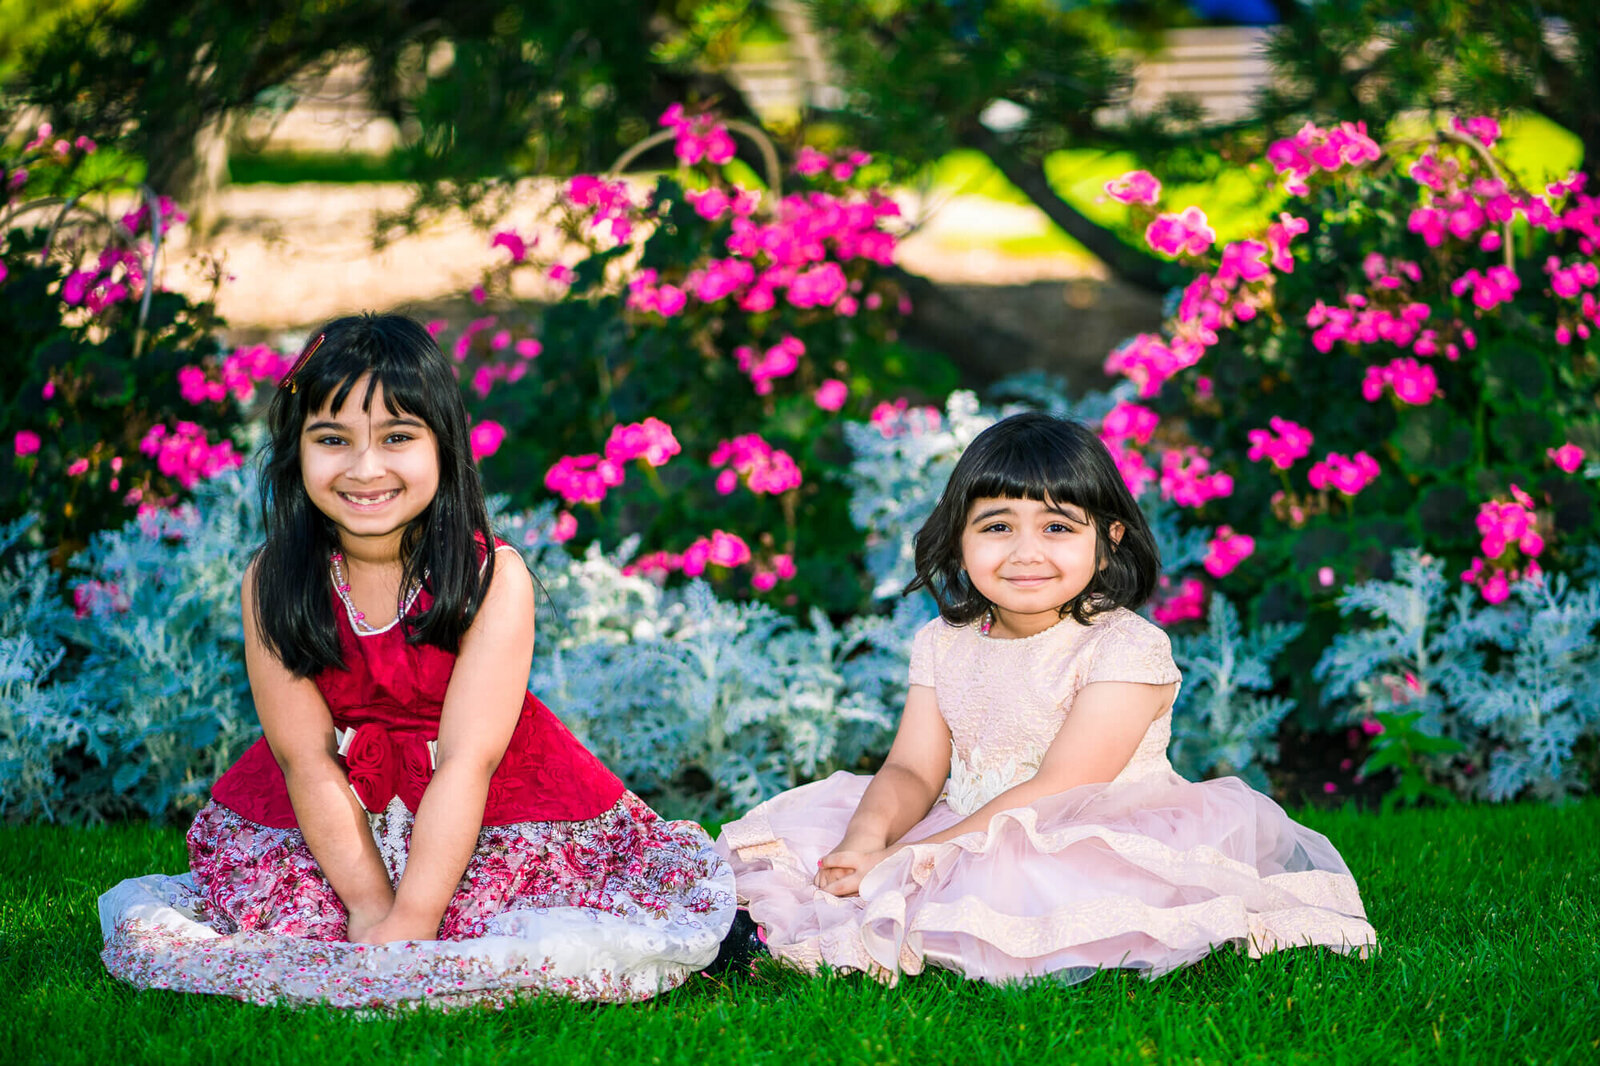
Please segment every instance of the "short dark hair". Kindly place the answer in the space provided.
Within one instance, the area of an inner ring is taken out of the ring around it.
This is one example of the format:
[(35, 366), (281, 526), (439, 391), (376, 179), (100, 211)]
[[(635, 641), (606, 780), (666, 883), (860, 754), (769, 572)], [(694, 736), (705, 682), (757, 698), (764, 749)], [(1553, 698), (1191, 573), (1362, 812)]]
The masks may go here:
[[(966, 625), (980, 618), (993, 605), (972, 584), (964, 568), (961, 552), (962, 532), (973, 501), (982, 498), (1031, 499), (1054, 505), (1071, 504), (1083, 509), (1096, 528), (1098, 563), (1104, 563), (1084, 590), (1060, 610), (1084, 625), (1098, 612), (1118, 607), (1138, 608), (1153, 594), (1160, 571), (1159, 554), (1151, 529), (1104, 443), (1085, 425), (1034, 411), (1010, 416), (980, 433), (964, 451), (935, 507), (914, 538), (916, 577), (906, 586), (906, 593), (925, 587), (936, 599), (941, 616), (953, 625)], [(1109, 533), (1114, 522), (1123, 525), (1122, 538), (1113, 546)]]
[(266, 413), (270, 440), (262, 458), (260, 488), (266, 541), (255, 557), (255, 616), (265, 645), (295, 676), (309, 676), (329, 667), (344, 668), (328, 574), (328, 559), (339, 543), (333, 522), (310, 501), (301, 474), (300, 443), (305, 419), (331, 399), (334, 410), (343, 407), (361, 377), (369, 376), (360, 407), (368, 411), (378, 384), (389, 412), (419, 417), (433, 432), (438, 446), (439, 482), (435, 498), (402, 532), (402, 591), (421, 581), (434, 601), (424, 613), (404, 620), (408, 642), (430, 644), (455, 654), (494, 577), (493, 537), (483, 490), (470, 450), (468, 418), (453, 368), (424, 327), (402, 314), (368, 314), (335, 318), (312, 333), (323, 339), (293, 374), (293, 388), (279, 386)]

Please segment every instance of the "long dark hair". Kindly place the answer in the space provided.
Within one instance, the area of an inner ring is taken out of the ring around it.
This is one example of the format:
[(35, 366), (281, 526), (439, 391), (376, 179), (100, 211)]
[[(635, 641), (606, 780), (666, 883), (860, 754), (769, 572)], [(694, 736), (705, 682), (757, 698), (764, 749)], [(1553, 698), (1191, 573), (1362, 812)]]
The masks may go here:
[[(973, 501), (982, 498), (1030, 499), (1056, 506), (1071, 504), (1083, 509), (1094, 524), (1097, 538), (1097, 571), (1085, 589), (1060, 609), (1085, 625), (1094, 614), (1117, 607), (1136, 608), (1150, 599), (1159, 576), (1159, 553), (1148, 524), (1104, 444), (1085, 425), (1040, 413), (1022, 413), (1006, 418), (980, 433), (963, 453), (935, 507), (915, 537), (915, 576), (904, 592), (925, 588), (934, 596), (942, 616), (954, 626), (976, 622), (992, 605), (970, 582), (961, 555), (962, 532)], [(1122, 538), (1113, 545), (1109, 532), (1116, 522), (1123, 526)]]
[(319, 340), (274, 395), (267, 416), (270, 440), (263, 456), (260, 485), (266, 541), (255, 557), (254, 612), (265, 646), (296, 676), (309, 676), (329, 667), (344, 668), (328, 572), (328, 556), (340, 546), (333, 522), (311, 502), (302, 479), (300, 444), (306, 418), (330, 400), (335, 411), (345, 405), (360, 378), (370, 374), (360, 406), (369, 411), (378, 384), (389, 412), (419, 417), (433, 432), (438, 446), (439, 484), (432, 502), (402, 531), (402, 592), (421, 580), (434, 601), (424, 613), (402, 620), (409, 643), (427, 643), (455, 654), (492, 581), (495, 552), (483, 489), (470, 452), (468, 419), (452, 367), (424, 327), (402, 315), (365, 314), (334, 319), (313, 333)]

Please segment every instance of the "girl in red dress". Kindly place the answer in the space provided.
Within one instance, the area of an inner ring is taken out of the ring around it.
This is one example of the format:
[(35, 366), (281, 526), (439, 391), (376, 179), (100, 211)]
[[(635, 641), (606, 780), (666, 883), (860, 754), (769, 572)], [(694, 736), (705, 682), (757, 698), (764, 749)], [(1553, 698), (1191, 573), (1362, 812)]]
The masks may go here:
[(534, 582), (512, 549), (495, 541), (468, 441), (468, 420), (451, 366), (423, 327), (400, 315), (339, 318), (321, 329), (272, 399), (262, 493), (266, 538), (241, 581), (247, 669), (264, 736), (219, 780), (188, 834), (191, 873), (126, 880), (100, 899), (107, 969), (137, 985), (226, 995), (259, 1002), (298, 1001), (381, 1007), (422, 1000), (450, 1004), (544, 992), (611, 1000), (648, 998), (711, 962), (734, 916), (733, 876), (699, 825), (664, 821), (632, 794), (526, 688), (534, 641)]

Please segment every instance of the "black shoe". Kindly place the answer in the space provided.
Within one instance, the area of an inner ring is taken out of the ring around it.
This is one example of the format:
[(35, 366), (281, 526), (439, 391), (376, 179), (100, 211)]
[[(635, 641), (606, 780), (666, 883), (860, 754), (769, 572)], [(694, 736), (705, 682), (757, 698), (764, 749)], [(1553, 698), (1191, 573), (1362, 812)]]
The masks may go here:
[(758, 925), (751, 919), (747, 910), (739, 908), (728, 934), (723, 939), (716, 958), (702, 972), (708, 976), (717, 977), (730, 970), (748, 974), (755, 959), (771, 956), (761, 937)]

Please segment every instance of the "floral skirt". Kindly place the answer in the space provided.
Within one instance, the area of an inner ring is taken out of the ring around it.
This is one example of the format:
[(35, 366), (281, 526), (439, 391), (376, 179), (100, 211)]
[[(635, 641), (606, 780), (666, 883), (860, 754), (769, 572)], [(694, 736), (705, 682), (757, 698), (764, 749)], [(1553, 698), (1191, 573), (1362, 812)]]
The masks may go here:
[[(931, 964), (997, 983), (1047, 976), (1069, 984), (1107, 968), (1127, 968), (1155, 978), (1227, 946), (1252, 955), (1309, 944), (1364, 956), (1377, 942), (1349, 869), (1327, 838), (1294, 822), (1279, 806), (1235, 777), (1191, 783), (1170, 771), (1127, 782), (1081, 786), (993, 816), (988, 827), (940, 844), (907, 847), (869, 872), (856, 896), (838, 898), (813, 886), (817, 861), (838, 844), (870, 778), (843, 772), (774, 797), (723, 828), (717, 847), (732, 860), (739, 892), (774, 955), (810, 970), (820, 966), (865, 971), (890, 984)], [(918, 840), (954, 826), (963, 818), (942, 800), (905, 837)]]
[[(486, 826), (441, 924), (440, 939), (376, 945), (346, 943), (347, 914), (297, 830), (264, 828), (213, 802), (198, 814), (188, 834), (192, 873), (177, 876), (153, 875), (125, 880), (99, 898), (105, 963), (110, 973), (137, 986), (222, 995), (262, 1004), (285, 1002), (351, 1007), (501, 1003), (530, 994), (555, 994), (588, 1000), (636, 1001), (677, 986), (713, 959), (735, 913), (732, 871), (696, 823), (664, 821), (633, 794), (627, 792), (609, 811), (591, 820)], [(368, 820), (393, 883), (399, 883), (408, 852), (413, 815), (397, 800)]]

